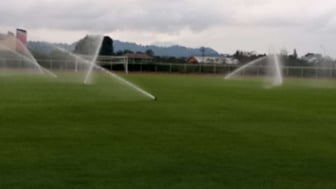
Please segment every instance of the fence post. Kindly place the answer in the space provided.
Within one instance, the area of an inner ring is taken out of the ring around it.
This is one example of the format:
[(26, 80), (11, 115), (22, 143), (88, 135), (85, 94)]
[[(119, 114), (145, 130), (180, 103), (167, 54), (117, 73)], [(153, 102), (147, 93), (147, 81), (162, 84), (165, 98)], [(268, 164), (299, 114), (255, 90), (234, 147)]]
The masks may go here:
[(172, 64), (171, 63), (169, 64), (170, 68), (169, 67), (170, 74), (172, 71)]
[(75, 72), (78, 72), (78, 60), (76, 56), (75, 61)]
[(257, 66), (257, 74), (258, 78), (260, 74), (260, 68), (261, 67)]
[(52, 64), (52, 59), (49, 59), (49, 69), (52, 69), (53, 65)]
[(128, 74), (128, 61), (126, 61), (124, 65), (125, 73)]
[(334, 77), (333, 76), (333, 72), (331, 68), (330, 70), (330, 78)]
[(184, 64), (184, 73), (188, 73), (187, 72), (186, 66), (187, 67), (185, 62)]

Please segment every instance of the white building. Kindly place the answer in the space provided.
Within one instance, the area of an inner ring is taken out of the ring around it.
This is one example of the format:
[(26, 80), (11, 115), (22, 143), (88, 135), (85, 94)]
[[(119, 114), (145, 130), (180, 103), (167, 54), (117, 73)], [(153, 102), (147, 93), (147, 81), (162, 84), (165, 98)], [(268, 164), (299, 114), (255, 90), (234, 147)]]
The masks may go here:
[(238, 64), (238, 60), (228, 56), (196, 56), (192, 56), (187, 59), (187, 63), (191, 63), (198, 64), (196, 63), (211, 64)]

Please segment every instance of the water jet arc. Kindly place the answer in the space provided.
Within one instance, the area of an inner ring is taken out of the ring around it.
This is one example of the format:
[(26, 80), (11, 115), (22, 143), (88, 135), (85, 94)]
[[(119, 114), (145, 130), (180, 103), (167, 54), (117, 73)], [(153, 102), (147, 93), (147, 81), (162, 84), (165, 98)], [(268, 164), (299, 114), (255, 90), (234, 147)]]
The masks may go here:
[(94, 56), (93, 54), (93, 56), (92, 60), (88, 60), (80, 56), (61, 48), (57, 47), (56, 48), (61, 51), (78, 60), (80, 60), (78, 62), (79, 64), (83, 64), (89, 67), (83, 82), (85, 84), (90, 84), (91, 76), (92, 78), (92, 73), (94, 69), (98, 69), (98, 70), (102, 71), (111, 77), (126, 85), (131, 88), (145, 96), (153, 100), (157, 99), (156, 98), (155, 96), (129, 81), (106, 69), (100, 66), (95, 63), (98, 57), (100, 49), (100, 45), (97, 51), (96, 49)]
[(266, 68), (266, 75), (272, 80), (267, 79), (268, 82), (269, 80), (269, 85), (272, 87), (279, 86), (283, 84), (282, 68), (282, 64), (280, 58), (280, 56), (275, 54), (271, 54), (266, 56), (265, 56), (254, 60), (238, 68), (224, 77), (227, 81), (227, 79), (231, 79), (236, 77), (242, 72), (247, 70), (253, 66), (264, 61), (266, 61), (266, 65), (263, 66)]
[(45, 68), (38, 64), (36, 60), (27, 50), (26, 48), (25, 50), (27, 53), (27, 57), (21, 54), (16, 51), (4, 46), (0, 44), (0, 49), (3, 49), (19, 57), (28, 62), (29, 62), (39, 70), (39, 72), (43, 74), (46, 73), (52, 76), (53, 77), (57, 78), (57, 76), (53, 73)]

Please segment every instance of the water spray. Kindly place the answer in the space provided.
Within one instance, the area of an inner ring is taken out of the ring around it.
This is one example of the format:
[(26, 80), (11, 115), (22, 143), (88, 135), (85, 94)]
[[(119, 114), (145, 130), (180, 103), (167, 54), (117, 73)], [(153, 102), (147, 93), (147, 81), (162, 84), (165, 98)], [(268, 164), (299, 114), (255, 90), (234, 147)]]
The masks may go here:
[[(78, 63), (81, 63), (85, 65), (89, 65), (90, 66), (87, 73), (83, 83), (85, 84), (89, 84), (90, 78), (94, 69), (94, 68), (104, 72), (105, 73), (111, 77), (126, 85), (130, 87), (136, 91), (149, 98), (153, 100), (157, 100), (157, 97), (156, 97), (143, 89), (140, 87), (123, 78), (112, 72), (96, 64), (95, 63), (96, 60), (98, 55), (93, 56), (95, 57), (92, 61), (88, 60), (85, 59), (79, 56), (61, 48), (57, 47), (57, 49), (61, 51), (66, 53), (72, 57), (76, 59), (79, 59)], [(98, 54), (100, 49), (99, 47), (99, 50), (96, 51), (96, 54)]]

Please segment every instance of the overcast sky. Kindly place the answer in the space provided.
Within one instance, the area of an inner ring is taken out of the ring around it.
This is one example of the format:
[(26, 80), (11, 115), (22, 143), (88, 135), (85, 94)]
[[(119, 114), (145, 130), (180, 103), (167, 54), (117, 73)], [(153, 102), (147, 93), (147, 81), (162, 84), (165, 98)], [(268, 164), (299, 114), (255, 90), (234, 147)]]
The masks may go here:
[(81, 38), (86, 34), (106, 34), (115, 39), (143, 44), (159, 44), (163, 45), (178, 44), (192, 47), (209, 46), (222, 53), (232, 53), (237, 49), (266, 53), (272, 50), (286, 49), (291, 53), (295, 47), (300, 55), (307, 52), (317, 52), (336, 57), (336, 0), (330, 0), (118, 0), (14, 0), (0, 0), (0, 32), (14, 31), (18, 27), (28, 30), (28, 40), (45, 40), (55, 42), (72, 42)]

